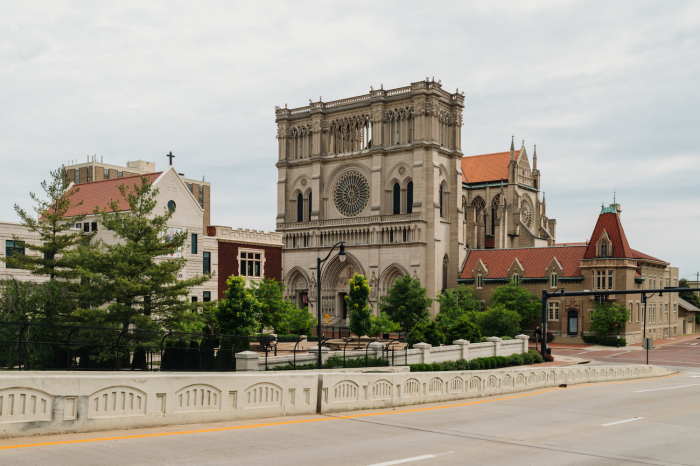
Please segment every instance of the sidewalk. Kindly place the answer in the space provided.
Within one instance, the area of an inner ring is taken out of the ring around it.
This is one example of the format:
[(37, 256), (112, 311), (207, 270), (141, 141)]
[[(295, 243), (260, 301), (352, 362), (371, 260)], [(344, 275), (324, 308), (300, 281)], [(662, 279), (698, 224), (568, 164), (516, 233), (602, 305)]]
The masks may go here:
[[(700, 338), (700, 332), (695, 334), (685, 335), (674, 337), (664, 339), (654, 340), (653, 344), (654, 348), (671, 344), (675, 344), (693, 340)], [(642, 343), (636, 343), (634, 344), (628, 345), (628, 347), (642, 347)]]

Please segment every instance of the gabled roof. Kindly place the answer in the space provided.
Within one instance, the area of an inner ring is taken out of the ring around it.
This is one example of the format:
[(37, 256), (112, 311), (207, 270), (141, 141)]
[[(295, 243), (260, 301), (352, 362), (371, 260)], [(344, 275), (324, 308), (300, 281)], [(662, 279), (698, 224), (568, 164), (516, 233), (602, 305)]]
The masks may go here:
[[(65, 216), (70, 217), (81, 214), (92, 214), (95, 207), (101, 210), (111, 210), (110, 204), (111, 200), (116, 200), (119, 204), (120, 209), (127, 210), (129, 206), (124, 198), (120, 194), (118, 187), (123, 184), (130, 188), (135, 184), (140, 184), (142, 176), (147, 178), (150, 183), (154, 183), (162, 173), (161, 172), (147, 174), (86, 183), (75, 185), (69, 191), (78, 190), (75, 194), (71, 196), (71, 206), (68, 210)], [(78, 206), (72, 205), (82, 202), (82, 205)]]
[(678, 296), (679, 305), (687, 311), (698, 312), (700, 312), (700, 309), (695, 306), (687, 301), (679, 297)]
[(638, 259), (643, 259), (661, 262), (665, 262), (665, 261), (658, 259), (638, 251), (633, 249), (631, 249), (632, 255), (633, 258)]
[(612, 257), (617, 258), (633, 258), (632, 251), (629, 245), (620, 221), (620, 216), (616, 213), (612, 213), (604, 209), (602, 214), (600, 214), (584, 256), (584, 259), (592, 259), (596, 258), (596, 245), (605, 230), (613, 246)]
[[(510, 151), (505, 152), (464, 157), (461, 160), (463, 176), (462, 181), (466, 183), (479, 183), (493, 181), (508, 180), (508, 168), (510, 161)], [(516, 158), (520, 152), (516, 151)]]
[(555, 257), (563, 268), (563, 277), (581, 277), (580, 261), (586, 250), (586, 246), (552, 246), (554, 247), (531, 248), (497, 249), (471, 250), (469, 254), (461, 275), (461, 279), (474, 279), (472, 272), (480, 259), (489, 270), (487, 278), (508, 278), (508, 272), (516, 257), (525, 269), (524, 278), (540, 278), (545, 277), (547, 268)]

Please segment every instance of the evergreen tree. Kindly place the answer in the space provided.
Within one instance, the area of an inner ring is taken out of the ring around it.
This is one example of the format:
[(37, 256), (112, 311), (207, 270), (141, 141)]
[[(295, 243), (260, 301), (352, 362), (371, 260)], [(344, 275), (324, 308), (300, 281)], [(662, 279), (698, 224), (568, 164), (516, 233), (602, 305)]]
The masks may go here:
[[(678, 293), (679, 297), (683, 299), (693, 305), (700, 308), (700, 298), (698, 298), (697, 292), (687, 291), (683, 291)], [(679, 280), (679, 288), (689, 288), (689, 284), (687, 279), (684, 278)]]
[(215, 356), (214, 351), (215, 345), (214, 338), (210, 336), (205, 336), (201, 343), (200, 347), (201, 355), (201, 371), (213, 371), (215, 367)]
[(197, 340), (192, 339), (189, 344), (187, 351), (185, 369), (189, 371), (195, 371), (199, 370), (200, 360), (200, 346)]
[(260, 304), (245, 286), (245, 278), (233, 275), (228, 278), (227, 283), (228, 288), (224, 294), (224, 298), (217, 302), (217, 308), (215, 314), (219, 333), (231, 335), (246, 336), (251, 336), (255, 334), (259, 328), (259, 323), (256, 318), (259, 314)]
[(190, 288), (203, 284), (211, 277), (207, 274), (188, 279), (177, 280), (177, 274), (186, 266), (187, 258), (164, 258), (169, 254), (183, 247), (187, 236), (187, 231), (166, 236), (167, 224), (174, 212), (166, 208), (161, 216), (155, 212), (158, 189), (153, 188), (147, 178), (142, 177), (140, 185), (135, 183), (132, 187), (118, 186), (122, 200), (111, 199), (109, 211), (94, 210), (104, 228), (114, 232), (115, 244), (97, 243), (93, 245), (78, 247), (70, 261), (79, 269), (82, 282), (80, 297), (82, 302), (88, 303), (93, 309), (78, 314), (86, 319), (93, 320), (98, 317), (107, 324), (114, 323), (125, 329), (132, 323), (139, 328), (153, 327), (155, 322), (164, 328), (186, 332), (201, 329), (201, 315), (195, 312), (198, 308), (212, 306), (207, 303), (190, 303), (188, 297)]
[(260, 311), (257, 319), (260, 325), (261, 334), (264, 328), (272, 328), (278, 331), (279, 322), (284, 314), (285, 308), (285, 303), (283, 297), (283, 292), (285, 287), (283, 282), (279, 282), (272, 278), (264, 278), (261, 282), (251, 282), (251, 291), (253, 295), (258, 301), (260, 305)]
[(233, 342), (228, 338), (222, 338), (221, 344), (216, 354), (215, 365), (215, 370), (223, 372), (230, 371), (233, 369)]
[(359, 337), (371, 334), (371, 319), (372, 310), (368, 303), (368, 298), (370, 293), (370, 289), (366, 277), (358, 274), (354, 274), (349, 283), (349, 290), (348, 294), (345, 298), (350, 314), (349, 331)]
[(140, 346), (134, 350), (133, 357), (131, 367), (132, 370), (148, 370), (147, 357), (146, 349)]
[(427, 297), (427, 289), (422, 287), (419, 279), (413, 279), (409, 275), (405, 275), (397, 279), (389, 289), (387, 294), (382, 300), (380, 304), (381, 311), (386, 313), (393, 321), (399, 323), (405, 332), (409, 332), (417, 322), (427, 319), (430, 317), (429, 308), (433, 300)]

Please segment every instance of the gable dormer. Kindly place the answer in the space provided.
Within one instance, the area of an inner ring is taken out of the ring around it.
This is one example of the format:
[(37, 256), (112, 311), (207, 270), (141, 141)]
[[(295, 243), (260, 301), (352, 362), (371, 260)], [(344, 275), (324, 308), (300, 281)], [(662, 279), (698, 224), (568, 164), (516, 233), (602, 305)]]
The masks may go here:
[(474, 277), (476, 288), (479, 289), (483, 288), (483, 281), (488, 275), (488, 269), (484, 263), (480, 258), (476, 265), (472, 271), (472, 276)]
[(598, 258), (605, 258), (614, 257), (614, 246), (606, 230), (604, 229), (601, 234), (595, 245), (596, 252), (595, 257)]
[(550, 288), (557, 288), (558, 284), (559, 278), (563, 276), (564, 272), (563, 266), (555, 256), (553, 256), (551, 261), (546, 270), (545, 275), (548, 281)]
[(523, 264), (519, 261), (517, 257), (516, 257), (508, 270), (508, 277), (513, 283), (517, 285), (521, 279), (525, 277), (525, 270)]

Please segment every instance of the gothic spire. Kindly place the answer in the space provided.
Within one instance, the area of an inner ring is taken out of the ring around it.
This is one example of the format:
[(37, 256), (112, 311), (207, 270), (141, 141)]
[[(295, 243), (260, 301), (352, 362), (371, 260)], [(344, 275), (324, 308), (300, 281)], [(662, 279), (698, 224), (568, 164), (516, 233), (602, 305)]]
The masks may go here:
[(533, 170), (537, 170), (537, 157), (536, 148), (536, 144), (534, 145), (533, 158)]
[(514, 161), (514, 134), (512, 137), (511, 145), (510, 149), (511, 161)]

